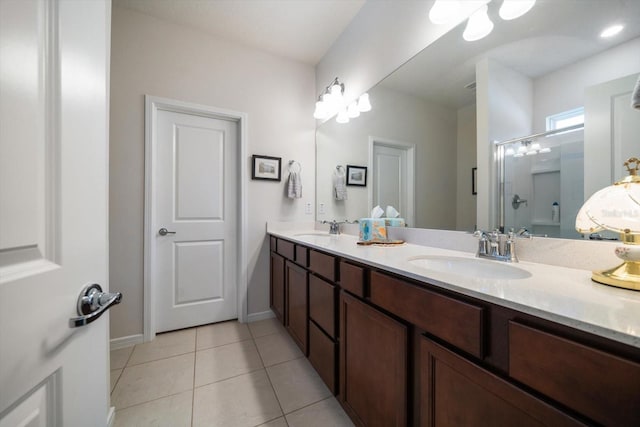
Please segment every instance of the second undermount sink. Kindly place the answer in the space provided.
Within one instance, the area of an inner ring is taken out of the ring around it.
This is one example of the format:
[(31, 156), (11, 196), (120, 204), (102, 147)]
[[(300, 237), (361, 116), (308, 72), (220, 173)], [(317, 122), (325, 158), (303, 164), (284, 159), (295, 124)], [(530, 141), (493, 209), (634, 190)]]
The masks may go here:
[(414, 266), (438, 272), (448, 273), (471, 278), (486, 279), (505, 280), (524, 279), (532, 276), (530, 272), (514, 266), (496, 261), (485, 260), (474, 258), (470, 258), (450, 256), (437, 256), (425, 255), (408, 258), (408, 262)]

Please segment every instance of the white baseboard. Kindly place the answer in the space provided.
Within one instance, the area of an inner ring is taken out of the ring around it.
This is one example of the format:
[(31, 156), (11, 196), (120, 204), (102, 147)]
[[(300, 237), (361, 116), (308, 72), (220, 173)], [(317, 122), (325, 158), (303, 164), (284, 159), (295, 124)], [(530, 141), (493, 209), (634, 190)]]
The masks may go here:
[(143, 334), (134, 334), (136, 335), (124, 336), (126, 337), (115, 338), (110, 340), (110, 350), (115, 350), (132, 346), (134, 345), (144, 343)]
[(114, 423), (115, 417), (115, 406), (114, 408), (113, 406), (109, 408), (107, 420), (106, 427), (112, 427)]
[(270, 310), (269, 310), (261, 312), (248, 314), (247, 319), (248, 323), (267, 319), (275, 317), (275, 314)]

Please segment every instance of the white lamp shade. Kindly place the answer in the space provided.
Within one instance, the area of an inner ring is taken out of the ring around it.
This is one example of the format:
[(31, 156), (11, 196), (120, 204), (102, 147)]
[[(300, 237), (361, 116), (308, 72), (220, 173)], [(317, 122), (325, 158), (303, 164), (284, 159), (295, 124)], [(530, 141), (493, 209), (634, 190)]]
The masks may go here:
[(513, 156), (515, 153), (515, 151), (513, 147), (510, 147), (506, 149), (505, 154), (507, 156)]
[(346, 108), (342, 108), (338, 113), (336, 119), (337, 122), (342, 124), (350, 122), (349, 121), (349, 116), (348, 116)]
[(360, 112), (366, 112), (371, 111), (372, 107), (370, 103), (369, 97), (368, 93), (364, 93), (359, 97), (358, 104), (358, 108)]
[(463, 38), (467, 41), (475, 41), (484, 38), (493, 30), (494, 24), (489, 18), (487, 12), (489, 6), (484, 5), (470, 16), (463, 34)]
[(325, 104), (321, 101), (317, 101), (315, 106), (314, 117), (314, 118), (319, 119), (325, 119), (327, 116), (327, 110)]
[(535, 0), (504, 0), (504, 1), (499, 10), (499, 16), (504, 20), (512, 20), (518, 18), (523, 15), (527, 13), (535, 4)]
[(452, 22), (459, 15), (460, 11), (460, 4), (458, 0), (436, 0), (429, 12), (429, 18), (431, 22), (438, 25), (445, 24)]
[(359, 116), (360, 112), (356, 101), (355, 101), (350, 104), (349, 105), (347, 109), (347, 114), (349, 118), (355, 118)]
[(608, 230), (620, 233), (630, 232), (636, 234), (640, 233), (640, 182), (634, 183), (623, 183), (610, 186), (598, 191), (587, 200), (579, 211), (576, 220), (576, 230), (581, 233), (592, 233), (604, 230)]

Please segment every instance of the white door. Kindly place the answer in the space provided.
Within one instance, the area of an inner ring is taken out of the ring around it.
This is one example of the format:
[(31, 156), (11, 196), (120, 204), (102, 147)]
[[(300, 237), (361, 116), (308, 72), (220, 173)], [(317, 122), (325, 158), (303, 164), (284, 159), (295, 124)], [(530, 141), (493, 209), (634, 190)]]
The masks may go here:
[(156, 319), (156, 333), (237, 318), (237, 284), (238, 194), (237, 153), (239, 147), (237, 121), (160, 109), (157, 113), (155, 133), (156, 137), (155, 198), (152, 229), (156, 255), (152, 272), (154, 288), (157, 292)]
[(0, 426), (106, 426), (109, 418), (108, 314), (83, 327), (70, 328), (69, 319), (77, 316), (76, 305), (79, 294), (85, 284), (94, 283), (107, 287), (107, 164), (108, 78), (111, 6), (109, 1), (24, 0), (0, 0)]
[(413, 185), (415, 178), (413, 171), (413, 146), (396, 144), (374, 140), (372, 146), (372, 207), (380, 205), (384, 211), (388, 205), (392, 206), (399, 211), (401, 216), (409, 226), (415, 226), (413, 215), (414, 208), (413, 191)]
[(628, 175), (622, 164), (630, 157), (638, 157), (640, 153), (638, 138), (640, 134), (640, 113), (631, 107), (631, 95), (639, 74), (635, 74), (590, 87), (585, 90), (585, 107), (584, 156), (584, 170), (589, 172), (585, 174), (585, 199), (597, 191)]

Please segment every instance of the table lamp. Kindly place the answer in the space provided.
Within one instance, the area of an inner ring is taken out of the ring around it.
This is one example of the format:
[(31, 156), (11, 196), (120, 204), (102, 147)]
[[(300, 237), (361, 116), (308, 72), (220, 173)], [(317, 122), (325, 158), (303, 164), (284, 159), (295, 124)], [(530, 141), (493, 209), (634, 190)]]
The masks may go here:
[(604, 230), (620, 233), (622, 244), (615, 249), (615, 254), (624, 261), (621, 265), (604, 271), (593, 271), (592, 281), (612, 286), (636, 290), (640, 290), (640, 177), (638, 173), (640, 166), (640, 160), (634, 157), (627, 160), (624, 164), (629, 173), (627, 177), (595, 193), (587, 200), (579, 211), (576, 220), (576, 230), (581, 233), (593, 233)]

